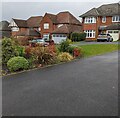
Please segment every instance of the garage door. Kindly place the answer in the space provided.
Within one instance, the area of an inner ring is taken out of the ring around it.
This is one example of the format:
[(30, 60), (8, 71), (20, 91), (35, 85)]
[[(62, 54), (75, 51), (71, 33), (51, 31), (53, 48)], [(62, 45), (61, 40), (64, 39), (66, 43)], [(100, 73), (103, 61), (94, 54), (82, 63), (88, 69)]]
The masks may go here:
[(63, 41), (67, 39), (67, 36), (63, 34), (53, 34), (52, 36), (52, 40), (57, 44), (58, 44)]
[(119, 31), (117, 30), (108, 30), (108, 33), (113, 37), (113, 41), (117, 41), (119, 38)]

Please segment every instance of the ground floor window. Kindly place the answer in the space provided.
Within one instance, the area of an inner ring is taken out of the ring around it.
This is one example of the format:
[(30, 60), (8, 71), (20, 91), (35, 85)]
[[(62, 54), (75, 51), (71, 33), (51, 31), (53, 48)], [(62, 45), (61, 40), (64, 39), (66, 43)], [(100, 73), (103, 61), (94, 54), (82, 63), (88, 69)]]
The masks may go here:
[(53, 34), (53, 37), (66, 37), (66, 35), (62, 34)]
[(83, 31), (86, 33), (86, 38), (95, 38), (95, 31), (93, 30), (87, 30)]
[(43, 38), (49, 39), (49, 34), (45, 34), (44, 33)]

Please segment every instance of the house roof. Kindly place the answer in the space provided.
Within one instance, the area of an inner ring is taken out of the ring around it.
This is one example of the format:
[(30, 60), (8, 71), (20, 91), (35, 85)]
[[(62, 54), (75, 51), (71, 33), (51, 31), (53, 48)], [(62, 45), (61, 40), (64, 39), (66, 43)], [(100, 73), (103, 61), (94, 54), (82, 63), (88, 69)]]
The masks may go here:
[(96, 8), (92, 8), (92, 9), (81, 15), (80, 17), (93, 16), (98, 16), (99, 14)]
[(81, 25), (80, 21), (71, 14), (70, 12), (66, 11), (65, 12), (61, 12), (56, 15), (47, 13), (44, 15), (47, 16), (51, 19), (53, 23), (58, 24), (76, 24)]
[(80, 24), (80, 21), (71, 14), (70, 12), (66, 11), (65, 12), (61, 12), (57, 14), (57, 23), (65, 23), (76, 24)]
[(0, 31), (11, 31), (11, 29), (12, 28), (8, 27), (9, 26), (9, 22), (7, 21), (1, 21), (0, 24)]
[(81, 26), (77, 25), (63, 24), (65, 25), (63, 25), (60, 27), (56, 29), (51, 33), (54, 34), (62, 34), (60, 33), (64, 34), (67, 34), (75, 32), (78, 33), (81, 31)]
[(30, 27), (39, 27), (40, 25), (40, 23), (43, 17), (41, 16), (32, 16), (34, 17), (30, 17), (27, 21), (27, 26)]
[(109, 4), (101, 5), (100, 7), (96, 8), (94, 8), (81, 15), (80, 17), (93, 16), (108, 16), (119, 15), (120, 13), (119, 12), (120, 8), (120, 4), (118, 3), (112, 3), (114, 4)]
[(28, 30), (20, 32), (17, 33), (18, 36), (40, 36), (40, 33), (37, 31), (33, 29), (30, 30), (29, 28)]
[(16, 23), (18, 27), (29, 27), (27, 25), (27, 21), (25, 20), (17, 19), (13, 19), (15, 23)]
[(115, 24), (110, 25), (105, 28), (108, 30), (120, 30), (120, 24), (119, 23), (115, 23)]
[(44, 15), (48, 17), (53, 21), (51, 22), (56, 23), (57, 21), (57, 16), (53, 14), (47, 13)]
[(43, 17), (41, 16), (34, 16), (30, 17), (30, 18), (26, 20), (18, 19), (13, 19), (15, 23), (16, 23), (19, 28), (22, 27), (26, 28), (29, 27), (36, 28), (34, 27), (39, 27), (40, 25), (40, 23)]

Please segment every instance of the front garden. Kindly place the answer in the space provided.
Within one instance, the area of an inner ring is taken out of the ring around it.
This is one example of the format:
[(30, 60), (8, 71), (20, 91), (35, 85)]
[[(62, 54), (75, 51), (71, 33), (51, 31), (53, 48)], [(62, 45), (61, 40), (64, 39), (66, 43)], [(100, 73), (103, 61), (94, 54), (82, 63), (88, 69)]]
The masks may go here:
[(2, 39), (2, 74), (5, 75), (10, 73), (17, 72), (30, 69), (47, 66), (48, 65), (57, 64), (63, 62), (67, 62), (72, 60), (81, 56), (81, 48), (79, 47), (74, 47), (70, 46), (70, 40), (63, 41), (59, 46), (55, 46), (53, 43), (46, 47), (40, 44), (36, 44), (35, 46), (27, 45), (23, 45), (16, 40), (16, 39), (9, 38), (6, 38)]
[(75, 46), (71, 45), (72, 43), (73, 42), (69, 39), (68, 39), (65, 41), (61, 42), (61, 44), (60, 45), (56, 45), (53, 43), (49, 44), (48, 46), (44, 46), (40, 44), (36, 44), (35, 46), (28, 45), (28, 43), (24, 43), (24, 45), (20, 43), (15, 39), (9, 38), (6, 38), (2, 39), (2, 56), (1, 54), (2, 60), (2, 75), (10, 74), (11, 73), (18, 72), (31, 69), (44, 67), (49, 65), (58, 64), (63, 62), (67, 62), (73, 60), (77, 58), (95, 56), (95, 55), (104, 54), (110, 52), (112, 52), (118, 50), (119, 47), (118, 44), (99, 44), (79, 45)]

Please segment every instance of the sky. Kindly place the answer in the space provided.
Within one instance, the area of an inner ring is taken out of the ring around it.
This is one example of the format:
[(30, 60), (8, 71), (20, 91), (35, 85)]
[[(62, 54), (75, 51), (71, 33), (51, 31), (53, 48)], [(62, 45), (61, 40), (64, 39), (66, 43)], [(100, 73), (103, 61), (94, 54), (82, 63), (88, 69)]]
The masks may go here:
[[(43, 16), (46, 12), (49, 13), (57, 14), (58, 13), (61, 11), (67, 11), (71, 12), (74, 16), (80, 20), (79, 16), (89, 10), (93, 8), (94, 7), (98, 7), (103, 4), (107, 4), (120, 2), (117, 0), (100, 0), (100, 2), (97, 1), (99, 0), (36, 0), (36, 2), (33, 2), (33, 0), (17, 0), (17, 2), (14, 1), (16, 0), (2, 0), (0, 7), (2, 10), (2, 12), (1, 19), (4, 20), (10, 21), (12, 17), (13, 18), (23, 19), (27, 19), (31, 16)], [(42, 2), (39, 2), (40, 1)], [(58, 2), (55, 2), (56, 1)]]

